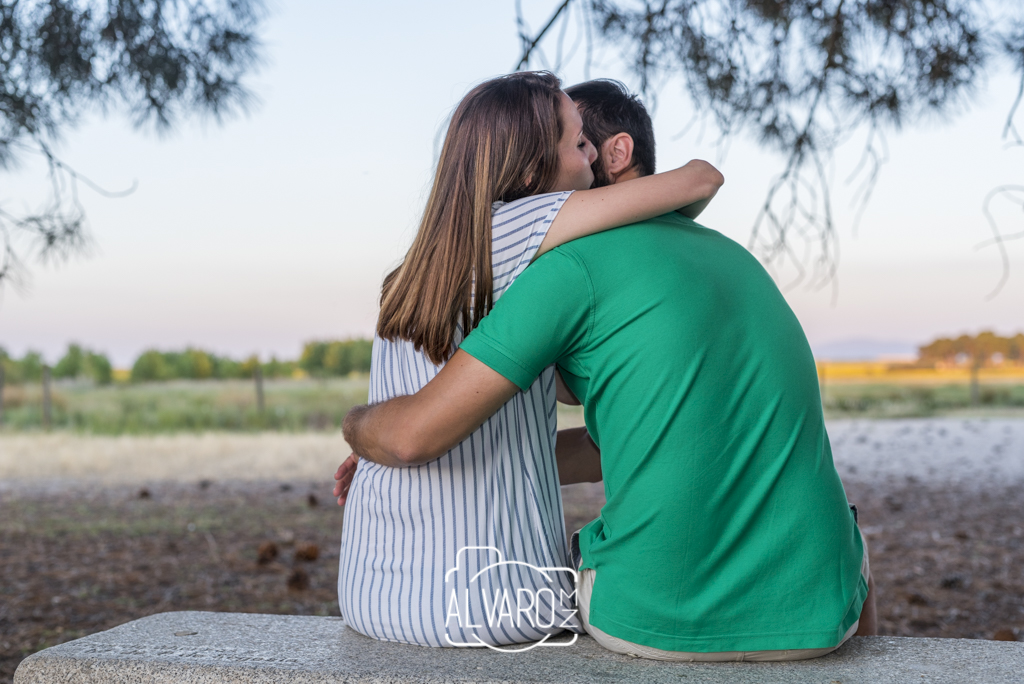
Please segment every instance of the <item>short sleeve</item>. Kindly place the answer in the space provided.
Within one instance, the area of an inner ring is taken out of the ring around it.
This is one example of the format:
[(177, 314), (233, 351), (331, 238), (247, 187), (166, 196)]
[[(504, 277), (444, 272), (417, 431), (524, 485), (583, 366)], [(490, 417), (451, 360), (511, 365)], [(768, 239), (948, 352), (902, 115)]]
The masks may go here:
[(505, 204), (496, 203), (492, 213), (492, 265), (493, 299), (497, 300), (511, 284), (531, 263), (557, 214), (572, 191), (531, 196)]
[(528, 389), (544, 368), (585, 345), (590, 333), (593, 305), (593, 290), (584, 264), (564, 246), (544, 255), (522, 274), (475, 329), (462, 343), (460, 348), (502, 375), (524, 390)]

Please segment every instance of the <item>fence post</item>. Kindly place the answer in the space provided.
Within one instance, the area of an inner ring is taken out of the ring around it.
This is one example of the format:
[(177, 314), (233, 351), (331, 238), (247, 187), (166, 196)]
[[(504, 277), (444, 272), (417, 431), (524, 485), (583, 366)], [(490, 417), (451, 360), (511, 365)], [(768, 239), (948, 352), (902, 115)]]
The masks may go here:
[(47, 365), (43, 365), (42, 370), (42, 399), (43, 421), (43, 427), (48, 431), (52, 426), (52, 412), (51, 389), (51, 368)]
[(4, 396), (5, 374), (5, 367), (3, 362), (3, 358), (0, 358), (0, 426), (2, 426), (4, 422)]
[(254, 370), (254, 375), (256, 394), (257, 406), (258, 412), (262, 415), (265, 411), (265, 405), (263, 379), (262, 367), (257, 363)]

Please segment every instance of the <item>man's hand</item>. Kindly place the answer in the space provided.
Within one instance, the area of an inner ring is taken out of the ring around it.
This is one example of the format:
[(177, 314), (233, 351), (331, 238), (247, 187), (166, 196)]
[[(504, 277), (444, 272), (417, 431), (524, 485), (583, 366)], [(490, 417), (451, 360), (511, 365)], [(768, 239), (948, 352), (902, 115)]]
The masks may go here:
[(342, 506), (346, 503), (351, 483), (357, 468), (359, 457), (353, 452), (339, 467), (334, 476), (336, 482), (333, 493), (337, 498), (338, 505)]

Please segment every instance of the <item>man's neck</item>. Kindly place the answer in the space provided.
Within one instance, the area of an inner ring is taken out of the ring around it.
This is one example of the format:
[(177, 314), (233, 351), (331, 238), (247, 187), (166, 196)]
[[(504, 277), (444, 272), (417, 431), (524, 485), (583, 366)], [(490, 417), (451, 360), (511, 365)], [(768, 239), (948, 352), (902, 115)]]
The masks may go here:
[(640, 177), (640, 174), (635, 167), (630, 167), (613, 176), (613, 184), (615, 184)]

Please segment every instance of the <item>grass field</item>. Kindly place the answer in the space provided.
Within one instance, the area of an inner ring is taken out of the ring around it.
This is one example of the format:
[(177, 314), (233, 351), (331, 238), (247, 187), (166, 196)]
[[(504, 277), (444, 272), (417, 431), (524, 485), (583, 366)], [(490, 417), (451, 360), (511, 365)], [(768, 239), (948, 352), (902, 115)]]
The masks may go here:
[[(329, 431), (339, 429), (345, 414), (352, 406), (367, 402), (368, 382), (367, 376), (320, 380), (268, 380), (265, 384), (265, 410), (261, 413), (257, 407), (255, 387), (251, 381), (231, 380), (174, 381), (162, 383), (116, 383), (102, 388), (86, 382), (56, 382), (53, 387), (52, 427), (56, 430), (101, 435), (133, 435), (190, 432)], [(840, 376), (827, 374), (822, 388), (825, 413), (828, 418), (875, 418), (1004, 416), (1024, 418), (1024, 382), (1015, 378), (982, 378), (977, 405), (972, 405), (970, 387), (966, 380), (935, 377), (929, 382), (869, 376)], [(6, 386), (3, 397), (3, 433), (40, 432), (43, 428), (42, 393), (40, 385)], [(559, 406), (559, 421), (563, 427), (583, 424), (581, 408)]]
[[(265, 411), (258, 411), (254, 382), (238, 380), (173, 381), (162, 383), (118, 384), (100, 387), (87, 382), (56, 382), (53, 387), (53, 411), (52, 424), (54, 428), (108, 435), (219, 431), (252, 431), (267, 430), (294, 431), (338, 429), (349, 408), (367, 401), (368, 378), (363, 377), (322, 380), (269, 380), (264, 383)], [(42, 391), (39, 385), (7, 386), (4, 392), (4, 429), (8, 431), (35, 431), (43, 428)]]
[(891, 383), (879, 384), (859, 382), (833, 382), (822, 387), (824, 414), (829, 418), (858, 418), (965, 417), (1024, 417), (1024, 384), (982, 383), (979, 388), (978, 404), (972, 406), (970, 386), (964, 383), (931, 384), (909, 383)]
[(952, 417), (1024, 417), (1024, 366), (1008, 364), (981, 368), (977, 371), (978, 389), (976, 398), (972, 398), (971, 386), (972, 372), (968, 366), (932, 367), (901, 363), (871, 362), (818, 362), (818, 373), (826, 417), (904, 418), (941, 416)]

